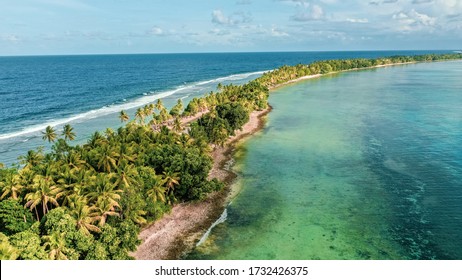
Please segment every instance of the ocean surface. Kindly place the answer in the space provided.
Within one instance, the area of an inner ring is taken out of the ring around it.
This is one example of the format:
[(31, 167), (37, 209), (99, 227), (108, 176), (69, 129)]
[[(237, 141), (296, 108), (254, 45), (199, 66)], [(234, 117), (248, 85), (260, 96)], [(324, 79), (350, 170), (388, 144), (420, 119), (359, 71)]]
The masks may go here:
[(394, 55), (407, 55), (427, 53), (442, 53), (438, 51), (393, 51), (375, 52), (303, 52), (281, 53), (227, 53), (205, 54), (119, 55), (58, 56), (18, 57), (0, 57), (0, 161), (9, 166), (17, 162), (18, 156), (23, 155), (29, 150), (42, 146), (49, 150), (49, 146), (41, 137), (46, 126), (51, 125), (59, 131), (63, 125), (69, 123), (74, 127), (77, 137), (74, 143), (83, 144), (94, 131), (120, 127), (118, 113), (123, 109), (133, 116), (136, 108), (155, 101), (161, 97), (166, 105), (171, 106), (180, 98), (186, 103), (194, 97), (202, 95), (216, 89), (218, 83), (227, 84), (231, 83), (240, 84), (255, 78), (267, 71), (286, 64), (309, 63), (316, 60), (361, 57), (367, 58)]
[(341, 73), (286, 86), (270, 93), (270, 102), (274, 109), (268, 116), (266, 125), (262, 131), (238, 148), (235, 168), (239, 175), (234, 187), (241, 190), (228, 207), (220, 222), (187, 259), (430, 259), (462, 259), (462, 61), (415, 64)]

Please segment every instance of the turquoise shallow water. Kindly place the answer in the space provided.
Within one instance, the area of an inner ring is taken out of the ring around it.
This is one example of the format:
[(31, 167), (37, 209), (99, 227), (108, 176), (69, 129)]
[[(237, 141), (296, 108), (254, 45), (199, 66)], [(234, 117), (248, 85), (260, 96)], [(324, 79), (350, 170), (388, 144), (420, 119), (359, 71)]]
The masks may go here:
[(242, 145), (237, 154), (236, 170), (241, 175), (236, 183), (242, 190), (227, 209), (227, 220), (213, 229), (208, 239), (186, 258), (193, 259), (462, 259), (462, 110), (462, 62), (453, 62), (418, 64), (344, 73), (303, 82), (278, 89), (270, 94), (270, 102), (274, 108), (263, 131)]

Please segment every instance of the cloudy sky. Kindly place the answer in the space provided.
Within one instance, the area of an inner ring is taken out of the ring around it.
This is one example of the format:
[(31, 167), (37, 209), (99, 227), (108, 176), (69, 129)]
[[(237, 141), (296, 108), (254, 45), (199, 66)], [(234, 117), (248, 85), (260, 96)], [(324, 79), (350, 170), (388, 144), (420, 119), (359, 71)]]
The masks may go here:
[(331, 50), (379, 50), (402, 49), (462, 49), (462, 0), (368, 0), (364, 1), (314, 0), (161, 0), (0, 0), (0, 55), (72, 54), (129, 53), (222, 52), (251, 51), (308, 51)]

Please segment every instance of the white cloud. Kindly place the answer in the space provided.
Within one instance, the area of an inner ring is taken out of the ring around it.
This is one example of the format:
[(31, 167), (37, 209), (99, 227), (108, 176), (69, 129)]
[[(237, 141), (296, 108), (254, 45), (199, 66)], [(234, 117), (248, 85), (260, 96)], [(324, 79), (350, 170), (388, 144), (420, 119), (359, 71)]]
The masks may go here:
[(362, 18), (364, 19), (358, 18), (360, 19), (351, 18), (347, 18), (346, 20), (347, 22), (356, 23), (367, 23), (370, 21), (366, 18)]
[(228, 30), (225, 30), (217, 28), (210, 30), (209, 33), (216, 36), (224, 36), (229, 35), (232, 33)]
[(153, 35), (159, 36), (164, 35), (164, 32), (162, 28), (156, 26), (152, 28), (148, 31), (148, 34)]
[(214, 10), (212, 13), (212, 22), (219, 25), (224, 25), (231, 26), (238, 25), (243, 23), (247, 23), (252, 21), (252, 17), (251, 17), (250, 13), (238, 12), (233, 13), (231, 16), (227, 16), (220, 10)]
[(444, 10), (445, 12), (450, 13), (458, 12), (462, 11), (462, 0), (436, 0), (435, 6), (439, 8)]
[(335, 4), (339, 3), (338, 2), (338, 0), (321, 0), (322, 3), (330, 5)]
[(399, 23), (397, 30), (407, 32), (425, 30), (423, 29), (429, 30), (436, 25), (437, 19), (436, 17), (432, 17), (426, 14), (420, 13), (413, 9), (409, 12), (399, 12), (391, 17)]
[(278, 28), (273, 26), (271, 29), (271, 36), (274, 37), (288, 37), (289, 35), (289, 34), (283, 31), (278, 29)]
[(324, 19), (324, 12), (321, 6), (315, 4), (313, 5), (307, 3), (307, 6), (301, 11), (292, 17), (293, 20), (298, 21), (309, 21), (320, 20)]
[(213, 23), (227, 25), (231, 23), (231, 21), (229, 17), (225, 16), (221, 10), (214, 10), (212, 13), (212, 21)]
[(7, 34), (5, 35), (0, 35), (0, 40), (5, 41), (12, 43), (15, 43), (20, 41), (19, 37), (13, 34)]
[(411, 10), (410, 14), (410, 17), (414, 18), (417, 22), (426, 26), (434, 26), (436, 22), (437, 18), (435, 17), (427, 16), (429, 15), (419, 13), (414, 10)]
[(433, 0), (413, 0), (412, 3), (413, 4), (427, 4), (432, 3), (435, 1)]

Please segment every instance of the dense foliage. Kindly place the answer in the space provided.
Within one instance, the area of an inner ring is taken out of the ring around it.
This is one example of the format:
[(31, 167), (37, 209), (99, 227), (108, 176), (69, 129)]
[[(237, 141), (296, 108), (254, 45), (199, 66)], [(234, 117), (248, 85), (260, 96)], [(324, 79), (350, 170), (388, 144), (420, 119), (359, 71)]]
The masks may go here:
[[(209, 144), (221, 145), (248, 121), (250, 112), (267, 108), (268, 89), (299, 77), (389, 64), (439, 60), (462, 59), (462, 54), (450, 54), (370, 59), (331, 60), (313, 63), (309, 65), (283, 66), (243, 85), (219, 85), (217, 92), (212, 92), (201, 98), (194, 98), (184, 109), (181, 100), (169, 112), (160, 100), (137, 110), (134, 120), (116, 130), (108, 129), (103, 133), (95, 132), (85, 145), (71, 146), (70, 142), (76, 137), (71, 125), (65, 125), (60, 136), (53, 127), (47, 127), (42, 139), (54, 143), (50, 152), (45, 154), (42, 149), (28, 151), (26, 155), (20, 157), (21, 168), (6, 168), (0, 163), (0, 259), (129, 259), (129, 251), (134, 251), (139, 243), (138, 234), (141, 227), (161, 217), (174, 203), (205, 198), (207, 194), (222, 187), (222, 183), (207, 178), (212, 165)], [(183, 119), (197, 115), (198, 119), (186, 127)], [(119, 117), (122, 122), (128, 122), (130, 118), (123, 110)]]

